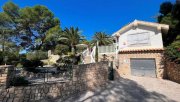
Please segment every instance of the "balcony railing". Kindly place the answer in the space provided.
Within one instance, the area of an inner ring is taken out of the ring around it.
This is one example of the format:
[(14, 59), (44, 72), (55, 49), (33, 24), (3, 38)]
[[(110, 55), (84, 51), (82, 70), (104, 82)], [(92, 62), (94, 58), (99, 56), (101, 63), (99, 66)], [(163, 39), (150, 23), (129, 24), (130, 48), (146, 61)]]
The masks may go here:
[(99, 53), (114, 53), (116, 50), (116, 44), (112, 44), (114, 45), (104, 46), (100, 46), (98, 47)]

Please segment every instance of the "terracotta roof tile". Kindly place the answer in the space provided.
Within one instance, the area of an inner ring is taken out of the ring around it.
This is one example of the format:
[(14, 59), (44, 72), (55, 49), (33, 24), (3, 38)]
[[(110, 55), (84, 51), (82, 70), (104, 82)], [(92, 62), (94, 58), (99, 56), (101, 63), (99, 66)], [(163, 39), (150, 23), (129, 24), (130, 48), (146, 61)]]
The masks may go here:
[(151, 48), (147, 49), (135, 49), (123, 50), (118, 51), (120, 52), (130, 52), (143, 51), (163, 51), (165, 49), (161, 48)]

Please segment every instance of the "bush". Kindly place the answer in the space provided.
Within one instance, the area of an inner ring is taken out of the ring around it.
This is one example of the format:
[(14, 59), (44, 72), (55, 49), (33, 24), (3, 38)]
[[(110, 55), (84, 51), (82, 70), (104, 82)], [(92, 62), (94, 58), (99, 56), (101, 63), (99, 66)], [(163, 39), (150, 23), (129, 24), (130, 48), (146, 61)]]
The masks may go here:
[(33, 52), (29, 52), (26, 57), (28, 60), (39, 60), (48, 59), (48, 55), (47, 52), (39, 51), (35, 51)]
[(16, 53), (10, 52), (7, 51), (3, 53), (4, 52), (0, 51), (0, 64), (5, 64), (5, 63), (3, 59), (6, 55), (8, 59), (7, 58), (6, 64), (10, 64), (15, 65), (16, 63), (19, 59), (18, 55)]
[(18, 77), (14, 77), (12, 81), (10, 83), (11, 86), (26, 86), (30, 84), (30, 82), (29, 81), (24, 78), (26, 77), (19, 76)]
[(60, 45), (56, 45), (54, 52), (54, 53), (59, 55), (66, 54), (68, 53), (69, 49), (70, 48), (66, 45), (62, 45), (58, 44)]
[(28, 68), (34, 68), (39, 66), (43, 66), (43, 62), (42, 62), (39, 60), (29, 60), (25, 59), (21, 61), (21, 65), (22, 63), (23, 67)]
[(26, 71), (36, 73), (37, 73), (41, 71), (35, 68), (39, 66), (43, 67), (43, 62), (42, 62), (39, 60), (31, 60), (33, 61), (25, 59), (21, 61), (21, 63), (23, 67)]
[(165, 51), (165, 55), (166, 59), (171, 60), (169, 61), (173, 61), (179, 63), (180, 63), (180, 48), (177, 48), (173, 46), (169, 46), (167, 47), (166, 47)]
[(15, 66), (18, 68), (22, 68), (24, 66), (20, 63), (19, 63)]

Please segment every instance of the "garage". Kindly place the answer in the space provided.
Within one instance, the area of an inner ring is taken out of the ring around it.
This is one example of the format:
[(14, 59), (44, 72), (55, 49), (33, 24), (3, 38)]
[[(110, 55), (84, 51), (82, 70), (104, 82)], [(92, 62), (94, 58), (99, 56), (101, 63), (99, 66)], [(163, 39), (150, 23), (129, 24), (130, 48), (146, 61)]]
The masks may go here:
[(139, 58), (131, 58), (130, 60), (131, 74), (131, 75), (138, 76), (155, 77), (156, 77), (156, 66), (155, 59), (151, 59)]

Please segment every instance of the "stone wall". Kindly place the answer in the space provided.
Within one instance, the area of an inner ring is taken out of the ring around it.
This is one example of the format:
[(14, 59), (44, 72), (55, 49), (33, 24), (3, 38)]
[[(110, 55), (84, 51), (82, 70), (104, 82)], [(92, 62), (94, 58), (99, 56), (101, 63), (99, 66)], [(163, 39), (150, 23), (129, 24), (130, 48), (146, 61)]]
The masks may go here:
[(10, 86), (10, 82), (13, 78), (15, 75), (15, 71), (14, 66), (10, 65), (2, 65), (4, 66), (0, 66), (0, 88), (4, 87), (7, 88)]
[(5, 90), (1, 90), (0, 95), (0, 102), (34, 102), (38, 100), (47, 99), (52, 99), (61, 98), (59, 99), (63, 100), (69, 97), (69, 96), (79, 94), (79, 93), (85, 91), (83, 90), (87, 90), (85, 83), (86, 82), (80, 81), (74, 81), (76, 82), (70, 81), (72, 82), (60, 83), (47, 83), (38, 85), (34, 85), (25, 87), (13, 87)]
[(167, 70), (167, 77), (168, 79), (178, 83), (180, 83), (180, 64), (176, 64), (172, 62), (167, 62), (166, 66)]
[(155, 59), (156, 63), (156, 70), (157, 78), (163, 78), (164, 76), (164, 66), (162, 60), (163, 54), (161, 50), (161, 52), (152, 51), (148, 51), (144, 52), (126, 52), (120, 53), (118, 57), (119, 57), (118, 66), (119, 66), (116, 70), (117, 74), (120, 74), (115, 76), (127, 75), (125, 76), (130, 76), (131, 74), (130, 62), (130, 58), (151, 58)]
[(86, 82), (86, 86), (87, 84), (88, 89), (93, 90), (97, 87), (100, 87), (105, 84), (108, 80), (108, 62), (99, 62), (100, 63), (83, 64), (85, 65), (74, 66), (73, 73), (73, 79), (74, 81), (81, 80), (85, 80)]
[(25, 87), (14, 87), (7, 89), (0, 89), (0, 102), (35, 102), (39, 100), (45, 99), (56, 100), (57, 98), (61, 100), (62, 101), (73, 95), (77, 95), (86, 90), (93, 90), (98, 87), (102, 87), (106, 85), (106, 83), (108, 80), (108, 62), (98, 62), (100, 63), (87, 64), (85, 65), (73, 66), (73, 79), (74, 80), (63, 83), (46, 83), (37, 85), (33, 85)]

